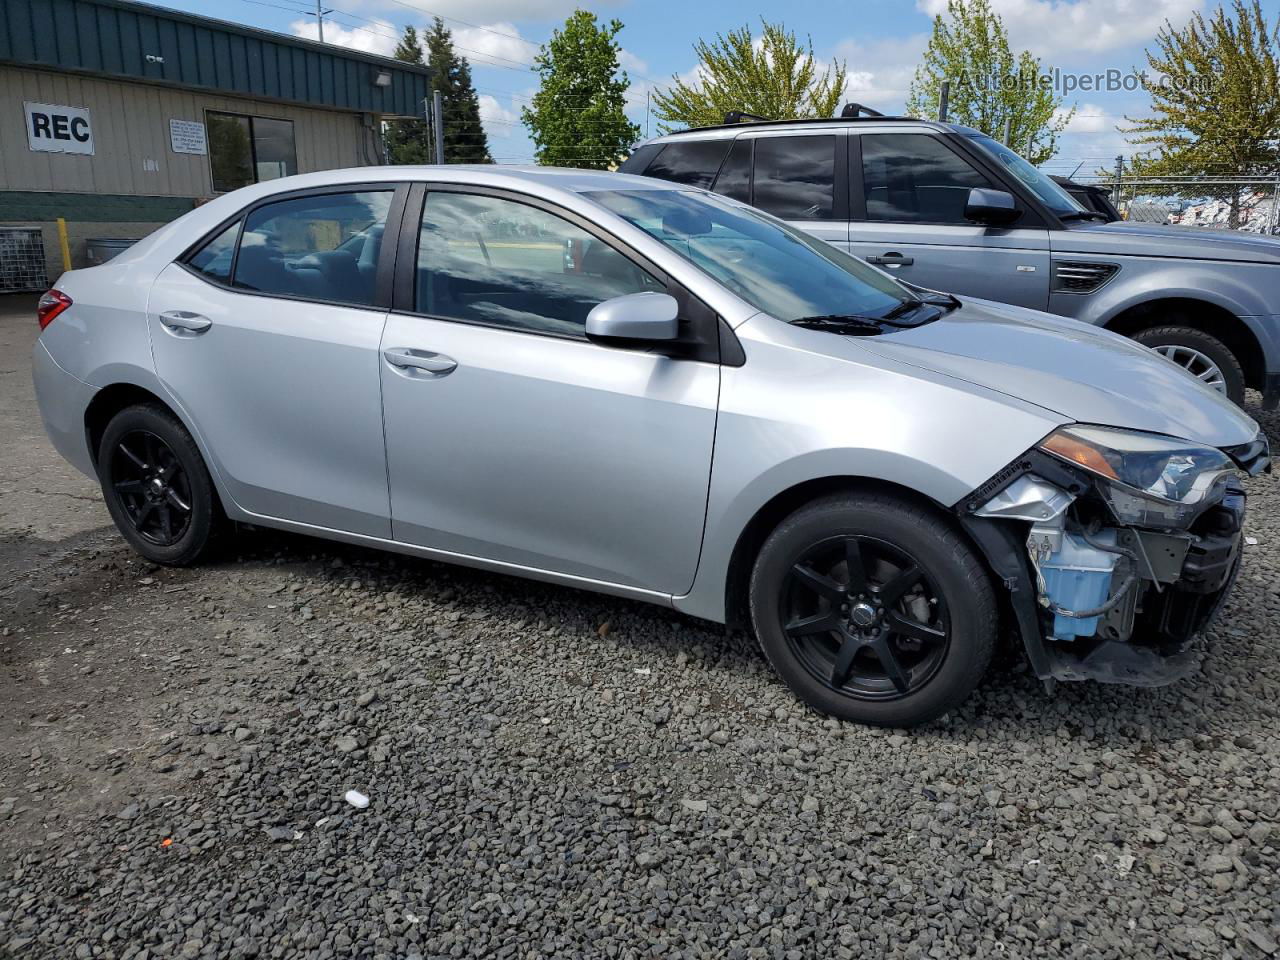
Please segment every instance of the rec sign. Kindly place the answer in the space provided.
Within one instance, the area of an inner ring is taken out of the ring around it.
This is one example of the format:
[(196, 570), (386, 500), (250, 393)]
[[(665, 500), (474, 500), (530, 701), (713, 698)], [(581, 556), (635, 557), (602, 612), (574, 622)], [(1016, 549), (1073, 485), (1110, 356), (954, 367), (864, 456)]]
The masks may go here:
[(33, 151), (94, 155), (93, 138), (89, 112), (87, 108), (29, 102), (24, 102), (29, 148)]

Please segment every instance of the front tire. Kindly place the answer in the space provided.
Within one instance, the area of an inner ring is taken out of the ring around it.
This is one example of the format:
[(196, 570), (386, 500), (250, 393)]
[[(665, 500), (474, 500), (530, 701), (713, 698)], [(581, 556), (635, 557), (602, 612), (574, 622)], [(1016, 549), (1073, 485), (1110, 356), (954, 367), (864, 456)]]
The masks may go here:
[(769, 662), (800, 700), (822, 713), (871, 725), (909, 727), (931, 721), (964, 701), (980, 681), (992, 658), (997, 631), (996, 603), (989, 578), (977, 556), (951, 525), (934, 512), (888, 495), (834, 495), (803, 507), (781, 523), (762, 545), (751, 576), (749, 600), (754, 631)]
[(221, 515), (212, 481), (197, 447), (189, 432), (172, 414), (157, 405), (141, 404), (123, 409), (108, 422), (99, 445), (97, 466), (104, 499), (115, 525), (138, 554), (155, 563), (176, 566), (192, 565), (207, 551), (220, 524)]
[(1133, 335), (1134, 340), (1150, 348), (1181, 367), (1238, 405), (1243, 405), (1245, 393), (1245, 376), (1240, 362), (1228, 347), (1215, 337), (1196, 328), (1178, 325), (1169, 325), (1142, 330)]

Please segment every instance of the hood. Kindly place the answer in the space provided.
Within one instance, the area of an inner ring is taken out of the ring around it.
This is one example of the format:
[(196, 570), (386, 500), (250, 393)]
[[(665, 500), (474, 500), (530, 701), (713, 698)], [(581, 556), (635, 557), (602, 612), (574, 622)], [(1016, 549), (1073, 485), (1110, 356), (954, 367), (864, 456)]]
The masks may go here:
[(1252, 441), (1259, 426), (1239, 408), (1171, 362), (1124, 337), (1078, 321), (988, 301), (962, 298), (962, 306), (932, 323), (883, 336), (858, 338), (859, 345), (881, 356), (976, 384), (1046, 408), (1070, 420), (1164, 434), (1220, 448)]
[(1083, 222), (1071, 225), (1069, 229), (1050, 232), (1050, 243), (1054, 254), (1066, 253), (1128, 255), (1175, 258), (1280, 264), (1280, 238), (1237, 231), (1147, 224), (1120, 221), (1111, 223)]

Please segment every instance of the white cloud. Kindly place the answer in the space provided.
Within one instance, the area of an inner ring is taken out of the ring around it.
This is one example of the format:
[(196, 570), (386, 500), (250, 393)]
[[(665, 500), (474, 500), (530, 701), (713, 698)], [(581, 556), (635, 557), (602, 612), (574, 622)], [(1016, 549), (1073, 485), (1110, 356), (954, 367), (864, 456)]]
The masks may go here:
[[(1051, 61), (1060, 56), (1097, 54), (1146, 43), (1153, 38), (1166, 19), (1178, 28), (1203, 5), (1203, 0), (991, 0), (992, 9), (1001, 17), (1008, 31), (1011, 44), (1015, 49), (1028, 49), (1034, 54)], [(946, 13), (947, 0), (916, 0), (917, 9), (931, 17)]]
[(621, 49), (619, 55), (619, 65), (630, 74), (645, 74), (648, 70), (648, 65), (646, 61), (625, 49)]
[(518, 123), (520, 119), (520, 115), (515, 109), (505, 106), (494, 96), (487, 94), (478, 95), (480, 116), (486, 127), (493, 126), (497, 128), (490, 136), (504, 137), (510, 134), (512, 126)]
[(521, 37), (518, 28), (508, 21), (498, 21), (474, 27), (459, 25), (451, 26), (455, 48), (471, 62), (472, 66), (483, 65), (512, 66), (519, 64), (530, 64), (537, 51), (537, 46)]
[(887, 38), (877, 43), (868, 44), (852, 39), (840, 43), (835, 50), (836, 58), (845, 62), (847, 74), (844, 102), (855, 101), (887, 114), (896, 114), (904, 111), (912, 77), (929, 40), (925, 34), (904, 37)]
[[(1109, 113), (1102, 106), (1091, 103), (1082, 103), (1077, 105), (1075, 113), (1065, 128), (1064, 133), (1071, 134), (1095, 134), (1115, 132), (1117, 125), (1123, 121), (1123, 117)], [(1069, 111), (1070, 107), (1062, 107), (1055, 110), (1053, 118), (1055, 122), (1060, 121)]]
[[(326, 19), (324, 27), (324, 43), (389, 57), (397, 45), (401, 30), (389, 21), (379, 19), (362, 27), (346, 27), (334, 21)], [(318, 31), (315, 19), (297, 20), (288, 25), (293, 36), (314, 41), (318, 39)]]

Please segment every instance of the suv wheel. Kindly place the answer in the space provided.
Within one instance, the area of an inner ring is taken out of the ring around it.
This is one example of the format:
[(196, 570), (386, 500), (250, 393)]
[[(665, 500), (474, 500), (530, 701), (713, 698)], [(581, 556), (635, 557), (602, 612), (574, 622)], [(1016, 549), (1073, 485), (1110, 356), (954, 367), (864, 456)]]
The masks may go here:
[(1134, 340), (1154, 350), (1181, 367), (1238, 405), (1244, 402), (1245, 381), (1242, 367), (1230, 349), (1218, 339), (1198, 329), (1184, 326), (1163, 326), (1140, 331), (1133, 336)]
[(194, 440), (183, 425), (167, 411), (155, 405), (136, 405), (120, 411), (108, 422), (99, 446), (98, 471), (106, 505), (117, 527), (136, 552), (154, 563), (181, 566), (194, 563), (208, 548), (221, 518), (212, 481)]
[(986, 571), (972, 550), (948, 523), (934, 513), (891, 497), (840, 495), (817, 501), (792, 514), (766, 539), (753, 570), (749, 598), (754, 631), (770, 663), (798, 697), (822, 713), (870, 724), (907, 727), (927, 722), (955, 707), (973, 691), (991, 661), (997, 629), (996, 603)]

